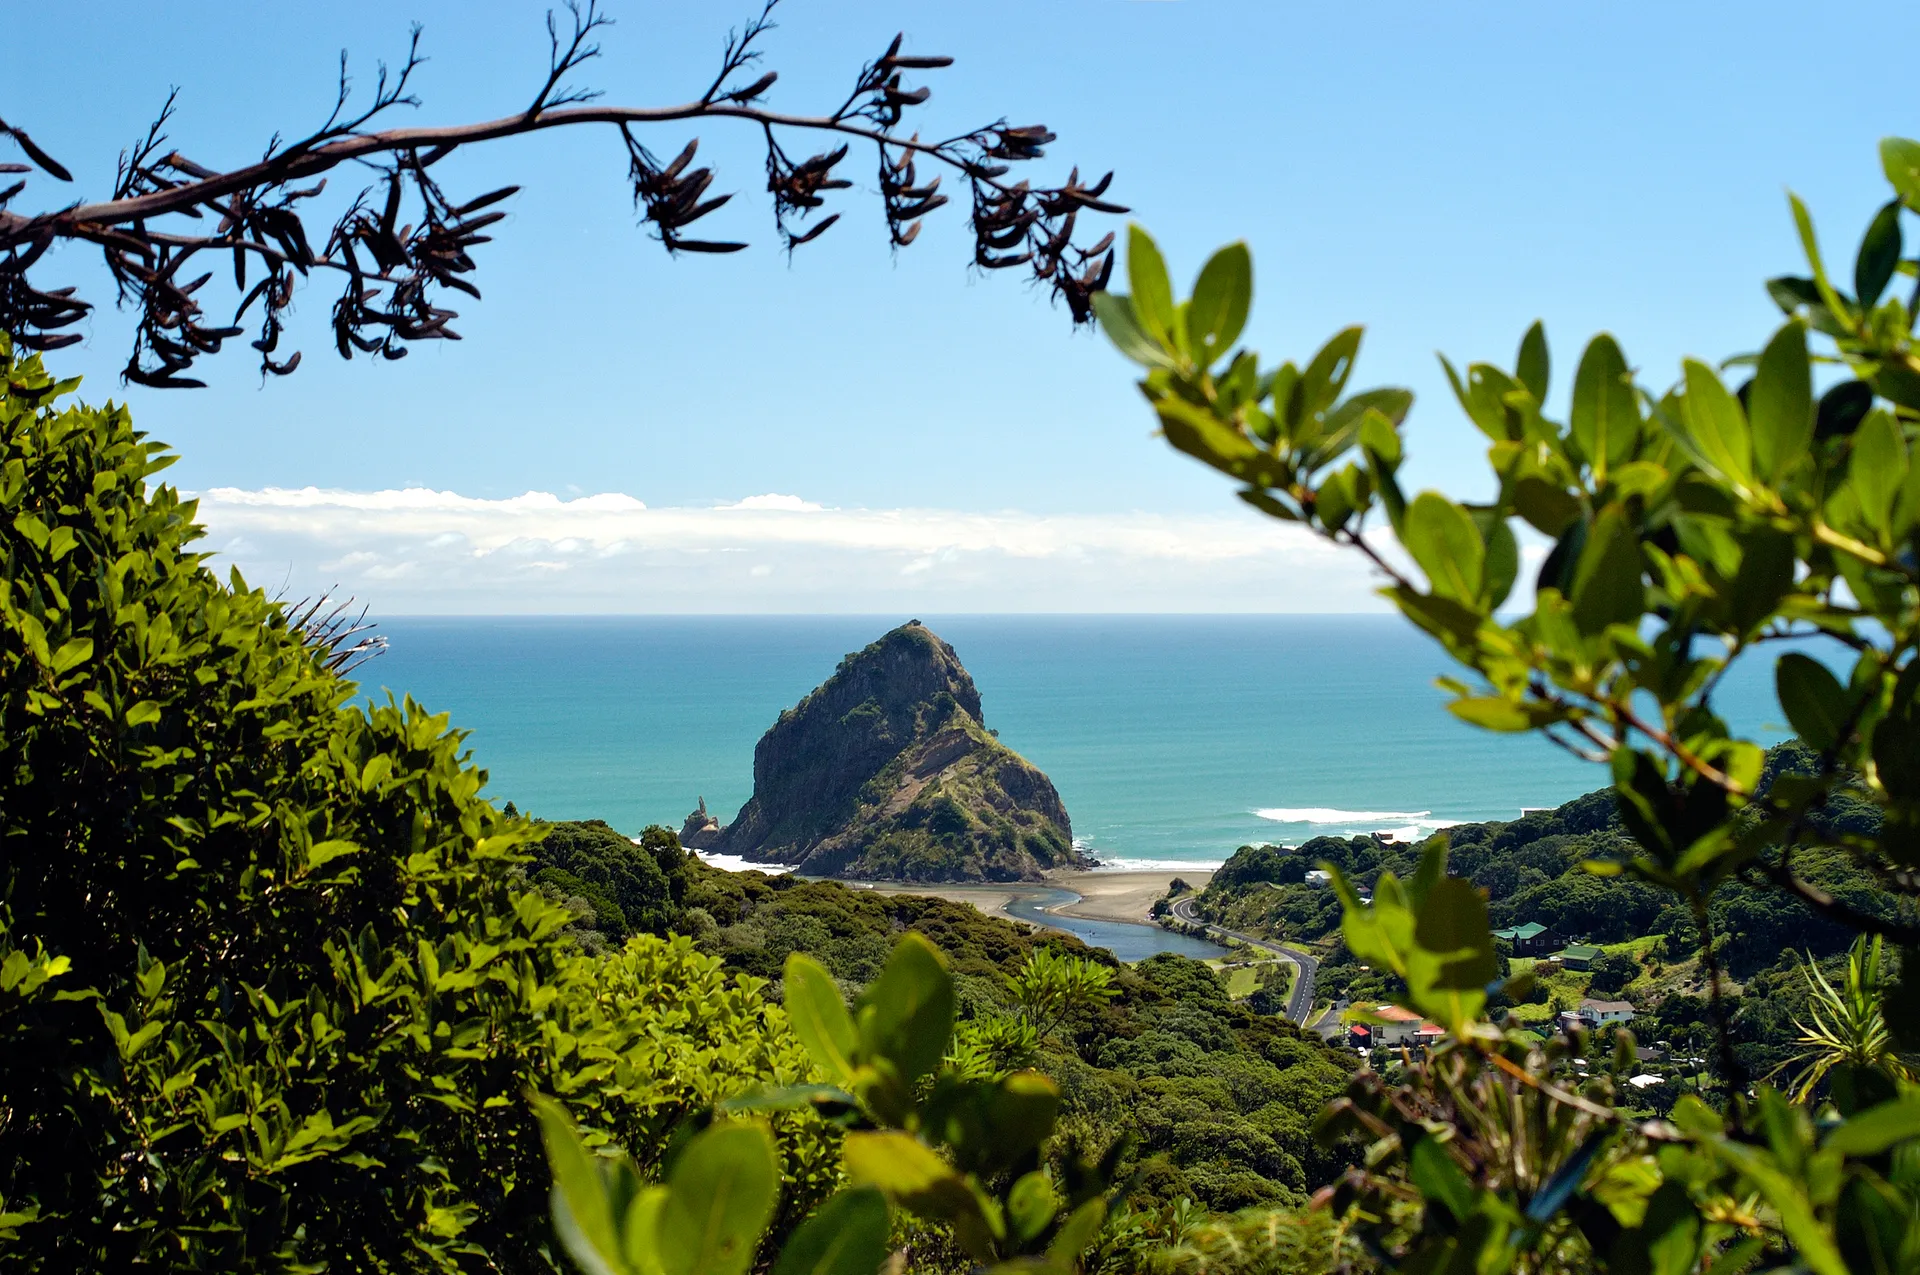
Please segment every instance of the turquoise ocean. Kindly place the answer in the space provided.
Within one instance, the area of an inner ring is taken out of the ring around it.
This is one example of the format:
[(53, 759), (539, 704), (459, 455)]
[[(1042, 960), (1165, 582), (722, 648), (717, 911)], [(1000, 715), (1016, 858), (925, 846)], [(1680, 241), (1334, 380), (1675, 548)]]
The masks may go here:
[[(1117, 869), (1215, 866), (1239, 845), (1392, 829), (1406, 837), (1457, 821), (1516, 818), (1525, 807), (1549, 807), (1608, 783), (1607, 773), (1536, 738), (1493, 735), (1452, 719), (1433, 678), (1452, 670), (1443, 652), (1396, 616), (952, 616), (918, 617), (953, 645), (981, 691), (986, 724), (1054, 780), (1085, 850)], [(355, 673), (367, 696), (410, 695), (468, 732), (474, 760), (490, 772), (489, 795), (545, 819), (602, 819), (630, 834), (654, 822), (677, 828), (700, 797), (725, 821), (751, 794), (753, 745), (778, 714), (831, 674), (840, 659), (909, 617), (722, 617), (403, 617), (378, 620), (390, 648)], [(1770, 742), (1784, 735), (1767, 668), (1757, 664), (1728, 678), (1715, 701), (1737, 726)]]

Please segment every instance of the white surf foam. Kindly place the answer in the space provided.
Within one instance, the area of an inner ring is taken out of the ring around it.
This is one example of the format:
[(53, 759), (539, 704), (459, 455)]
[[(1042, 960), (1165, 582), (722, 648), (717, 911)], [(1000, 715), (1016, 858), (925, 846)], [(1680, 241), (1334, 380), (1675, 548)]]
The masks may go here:
[(1405, 812), (1401, 811), (1370, 811), (1320, 807), (1300, 808), (1260, 808), (1251, 812), (1258, 817), (1275, 822), (1325, 825), (1359, 823), (1377, 824), (1392, 823), (1409, 823), (1427, 820), (1432, 811)]
[(1222, 866), (1222, 860), (1194, 860), (1115, 858), (1102, 860), (1097, 868), (1090, 870), (1096, 873), (1109, 872), (1209, 872)]
[(788, 869), (781, 866), (749, 861), (740, 856), (714, 853), (696, 850), (694, 854), (706, 865), (731, 872), (753, 872), (765, 875), (779, 875)]
[(1327, 807), (1304, 807), (1300, 808), (1261, 808), (1251, 812), (1258, 817), (1272, 822), (1297, 825), (1317, 834), (1358, 835), (1377, 834), (1404, 842), (1421, 841), (1442, 829), (1456, 825), (1459, 820), (1433, 818), (1431, 811), (1413, 811), (1351, 810)]

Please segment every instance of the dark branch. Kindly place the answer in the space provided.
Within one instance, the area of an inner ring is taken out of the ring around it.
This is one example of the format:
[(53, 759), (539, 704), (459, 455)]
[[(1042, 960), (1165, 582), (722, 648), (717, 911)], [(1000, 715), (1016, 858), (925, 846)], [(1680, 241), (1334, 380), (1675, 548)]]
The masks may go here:
[[(318, 269), (346, 276), (331, 317), (337, 351), (401, 358), (414, 341), (458, 339), (446, 291), (478, 298), (472, 253), (506, 212), (495, 208), (516, 186), (457, 201), (429, 176), (429, 169), (456, 149), (551, 128), (615, 125), (626, 150), (635, 202), (652, 234), (671, 252), (738, 252), (745, 243), (700, 237), (689, 230), (732, 198), (712, 191), (714, 171), (692, 165), (697, 137), (664, 164), (640, 141), (646, 128), (688, 121), (744, 121), (761, 130), (778, 236), (789, 253), (838, 222), (837, 211), (811, 221), (829, 193), (852, 187), (834, 172), (849, 152), (846, 142), (796, 162), (781, 143), (783, 133), (824, 133), (872, 144), (878, 153), (881, 198), (893, 246), (912, 244), (926, 216), (949, 202), (937, 173), (921, 180), (918, 164), (946, 169), (968, 183), (977, 268), (1023, 268), (1083, 323), (1113, 267), (1111, 234), (1086, 248), (1074, 242), (1078, 214), (1126, 211), (1103, 197), (1112, 175), (1083, 185), (1076, 170), (1058, 187), (1007, 180), (1012, 164), (1039, 159), (1055, 136), (1044, 127), (997, 123), (936, 143), (900, 131), (906, 113), (926, 103), (930, 91), (905, 84), (904, 74), (946, 67), (952, 59), (902, 54), (900, 36), (860, 74), (847, 101), (827, 116), (780, 113), (758, 104), (776, 73), (737, 83), (762, 57), (758, 42), (772, 29), (773, 2), (726, 42), (719, 72), (701, 98), (678, 106), (635, 108), (599, 105), (594, 92), (566, 86), (568, 75), (601, 53), (591, 36), (611, 21), (590, 1), (569, 3), (570, 33), (548, 14), (549, 67), (527, 110), (493, 120), (458, 126), (369, 129), (395, 107), (419, 105), (409, 86), (423, 60), (417, 26), (398, 72), (381, 65), (370, 101), (356, 113), (344, 54), (335, 106), (319, 129), (288, 145), (272, 144), (259, 162), (226, 171), (205, 166), (169, 147), (165, 130), (176, 99), (171, 95), (143, 139), (121, 158), (113, 198), (27, 216), (9, 210), (26, 183), (0, 187), (0, 328), (29, 350), (55, 349), (81, 339), (66, 331), (92, 309), (69, 288), (42, 289), (27, 277), (54, 243), (78, 241), (101, 249), (122, 305), (139, 312), (127, 380), (152, 387), (198, 387), (188, 369), (245, 331), (241, 324), (256, 307), (262, 375), (290, 374), (301, 355), (277, 356), (289, 309), (300, 283)], [(326, 173), (352, 163), (376, 172), (321, 238), (307, 233), (307, 203), (324, 193)], [(203, 290), (217, 275), (199, 260), (210, 253), (230, 269), (238, 301), (231, 322), (207, 319)], [(64, 181), (71, 176), (20, 130), (0, 122), (0, 130), (40, 171)], [(33, 171), (25, 165), (0, 164), (0, 175)], [(250, 262), (262, 270), (249, 287)]]

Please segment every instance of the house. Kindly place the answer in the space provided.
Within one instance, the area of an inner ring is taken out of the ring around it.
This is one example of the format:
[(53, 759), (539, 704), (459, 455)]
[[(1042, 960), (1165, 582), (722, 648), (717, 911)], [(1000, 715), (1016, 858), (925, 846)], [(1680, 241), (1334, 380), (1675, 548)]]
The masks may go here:
[(1307, 871), (1304, 876), (1304, 883), (1311, 886), (1324, 887), (1331, 885), (1331, 875), (1328, 871), (1321, 869), (1312, 869)]
[(1564, 939), (1548, 927), (1538, 922), (1528, 922), (1523, 924), (1494, 932), (1494, 937), (1508, 942), (1512, 955), (1533, 957), (1543, 955), (1560, 946)]
[(1665, 1078), (1648, 1073), (1642, 1073), (1628, 1078), (1627, 1083), (1639, 1090), (1645, 1090), (1665, 1083)]
[(1349, 1047), (1360, 1053), (1365, 1053), (1371, 1050), (1373, 1043), (1373, 1032), (1366, 1024), (1354, 1024), (1349, 1027), (1347, 1034), (1347, 1042)]
[(1415, 1042), (1419, 1031), (1426, 1024), (1420, 1016), (1396, 1005), (1378, 1005), (1369, 1015), (1378, 1021), (1371, 1024), (1373, 1044), (1379, 1046), (1396, 1046)]
[(1551, 959), (1558, 960), (1568, 969), (1583, 971), (1590, 969), (1592, 962), (1603, 954), (1598, 947), (1587, 945), (1572, 945), (1552, 954)]
[(1614, 1001), (1582, 998), (1576, 1013), (1590, 1027), (1628, 1023), (1635, 1015), (1635, 1007), (1624, 1001)]

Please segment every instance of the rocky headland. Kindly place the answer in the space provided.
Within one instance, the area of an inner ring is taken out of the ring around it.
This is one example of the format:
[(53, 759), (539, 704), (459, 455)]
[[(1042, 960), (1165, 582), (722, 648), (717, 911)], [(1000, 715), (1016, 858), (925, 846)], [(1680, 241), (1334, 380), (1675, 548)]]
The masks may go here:
[(901, 881), (1038, 881), (1051, 869), (1091, 866), (1073, 846), (1069, 816), (1048, 776), (998, 741), (983, 723), (979, 692), (951, 646), (914, 620), (843, 660), (834, 675), (776, 721), (755, 747), (753, 794), (733, 821), (721, 827), (702, 802), (681, 834), (684, 845), (787, 867), (807, 875)]

